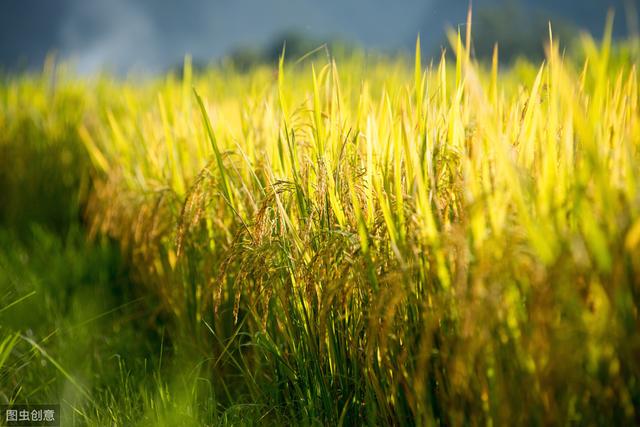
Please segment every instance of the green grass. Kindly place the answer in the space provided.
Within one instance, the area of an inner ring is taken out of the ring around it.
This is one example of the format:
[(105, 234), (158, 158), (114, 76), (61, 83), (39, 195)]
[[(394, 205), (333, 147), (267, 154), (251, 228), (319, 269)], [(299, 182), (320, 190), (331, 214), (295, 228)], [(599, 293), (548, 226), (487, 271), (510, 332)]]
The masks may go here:
[(0, 400), (4, 403), (61, 403), (64, 425), (189, 425), (236, 424), (257, 419), (259, 414), (253, 405), (232, 404), (223, 408), (217, 400), (211, 385), (211, 375), (206, 366), (207, 359), (184, 338), (166, 336), (166, 321), (154, 313), (152, 301), (130, 295), (130, 283), (115, 246), (107, 241), (88, 242), (76, 226), (65, 237), (42, 229), (33, 229), (28, 243), (19, 244), (15, 235), (4, 229), (0, 234), (0, 294), (2, 298), (0, 317), (2, 339), (0, 343)]
[(640, 114), (636, 43), (582, 40), (580, 51), (560, 55), (557, 43), (550, 42), (543, 65), (521, 61), (508, 69), (498, 67), (498, 50), (492, 64), (479, 63), (469, 54), (471, 35), (450, 34), (454, 60), (445, 55), (426, 68), (420, 59), (365, 58), (357, 53), (337, 60), (318, 50), (299, 61), (286, 61), (241, 73), (222, 67), (194, 76), (187, 58), (181, 80), (172, 75), (137, 83), (102, 79), (80, 80), (61, 73), (52, 87), (50, 75), (21, 77), (0, 84), (0, 149), (12, 156), (1, 158), (0, 188), (6, 188), (2, 212), (0, 344), (2, 398), (13, 403), (59, 401), (74, 424), (157, 425), (288, 425), (633, 424), (640, 412), (640, 274)]

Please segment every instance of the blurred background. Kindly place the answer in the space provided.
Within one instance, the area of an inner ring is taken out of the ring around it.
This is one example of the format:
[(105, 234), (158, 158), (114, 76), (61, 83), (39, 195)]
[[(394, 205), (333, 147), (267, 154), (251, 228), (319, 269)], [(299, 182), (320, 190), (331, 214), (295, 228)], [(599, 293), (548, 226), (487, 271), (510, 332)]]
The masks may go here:
[[(168, 70), (180, 63), (186, 53), (191, 53), (196, 64), (205, 64), (228, 56), (240, 63), (267, 60), (278, 55), (285, 38), (293, 57), (326, 42), (346, 46), (360, 46), (382, 52), (412, 51), (417, 33), (421, 34), (425, 56), (438, 54), (442, 46), (446, 46), (445, 28), (464, 25), (468, 0), (192, 0), (3, 0), (0, 6), (0, 68), (6, 71), (22, 71), (41, 67), (48, 52), (55, 52), (58, 58), (73, 60), (78, 71), (85, 74), (105, 70), (121, 74), (134, 71), (156, 73)], [(507, 61), (519, 55), (540, 57), (548, 20), (552, 21), (555, 33), (562, 39), (578, 27), (597, 36), (603, 30), (607, 12), (611, 8), (616, 14), (614, 34), (619, 37), (637, 34), (639, 0), (475, 0), (473, 4), (475, 53), (479, 57), (489, 54), (495, 41), (500, 41), (502, 61)]]

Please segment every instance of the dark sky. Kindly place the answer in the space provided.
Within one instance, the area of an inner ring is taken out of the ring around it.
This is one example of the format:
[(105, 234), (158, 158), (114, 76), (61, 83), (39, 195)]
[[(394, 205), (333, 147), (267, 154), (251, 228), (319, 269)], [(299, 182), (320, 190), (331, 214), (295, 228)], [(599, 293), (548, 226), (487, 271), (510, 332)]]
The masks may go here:
[[(421, 33), (424, 46), (435, 50), (443, 41), (444, 27), (463, 23), (468, 0), (174, 0), (0, 0), (0, 67), (14, 69), (40, 67), (47, 52), (55, 51), (64, 59), (72, 58), (80, 72), (87, 73), (106, 68), (119, 72), (130, 70), (160, 71), (177, 63), (187, 52), (200, 59), (218, 58), (239, 47), (264, 46), (284, 31), (297, 30), (321, 40), (333, 37), (354, 41), (367, 47), (386, 50), (411, 49), (417, 34)], [(597, 32), (602, 26), (607, 8), (612, 5), (618, 12), (617, 22), (625, 29), (625, 10), (638, 9), (638, 0), (474, 0), (474, 11), (492, 7), (498, 12), (503, 5), (515, 5), (523, 10), (536, 9), (573, 22), (578, 26)]]

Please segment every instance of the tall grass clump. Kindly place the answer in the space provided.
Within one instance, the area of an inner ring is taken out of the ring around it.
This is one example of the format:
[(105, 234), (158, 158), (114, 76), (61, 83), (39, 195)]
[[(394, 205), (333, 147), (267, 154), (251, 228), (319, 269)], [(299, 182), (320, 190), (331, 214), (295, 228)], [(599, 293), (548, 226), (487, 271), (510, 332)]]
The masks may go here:
[(443, 54), (438, 63), (422, 64), (418, 42), (415, 62), (380, 59), (368, 62), (358, 55), (338, 61), (317, 53), (295, 63), (282, 60), (275, 67), (261, 66), (242, 74), (221, 67), (194, 77), (188, 57), (181, 76), (139, 85), (104, 83), (103, 92), (112, 96), (84, 116), (77, 134), (93, 168), (84, 217), (93, 234), (107, 234), (118, 241), (128, 259), (141, 292), (153, 293), (174, 337), (188, 337), (211, 371), (210, 386), (218, 404), (256, 410), (262, 423), (361, 425), (634, 423), (640, 419), (640, 175), (640, 122), (637, 53), (605, 36), (600, 45), (585, 35), (580, 53), (561, 53), (550, 32), (546, 61), (500, 71), (498, 47), (490, 64), (481, 64), (471, 56), (471, 35), (450, 34), (454, 60)]

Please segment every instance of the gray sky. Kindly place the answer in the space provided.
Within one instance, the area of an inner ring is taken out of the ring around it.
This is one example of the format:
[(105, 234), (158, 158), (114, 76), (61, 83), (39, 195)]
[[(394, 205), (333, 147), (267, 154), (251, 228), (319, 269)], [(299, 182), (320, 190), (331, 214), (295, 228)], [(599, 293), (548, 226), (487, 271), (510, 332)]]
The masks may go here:
[[(87, 73), (106, 68), (119, 72), (135, 69), (142, 71), (160, 71), (178, 62), (187, 53), (204, 60), (220, 57), (239, 47), (266, 45), (284, 31), (298, 30), (320, 40), (337, 36), (372, 48), (388, 50), (410, 49), (417, 34), (421, 33), (424, 46), (434, 50), (442, 43), (445, 26), (463, 22), (468, 0), (162, 0), (2, 0), (0, 4), (0, 66), (7, 68), (31, 68), (40, 66), (47, 52), (56, 51), (60, 57), (74, 60), (80, 72)], [(611, 4), (620, 9), (624, 1), (636, 6), (639, 0), (474, 0), (474, 10), (496, 3), (533, 5), (563, 16), (578, 16), (579, 25), (592, 29), (595, 22), (604, 22), (604, 11)]]

